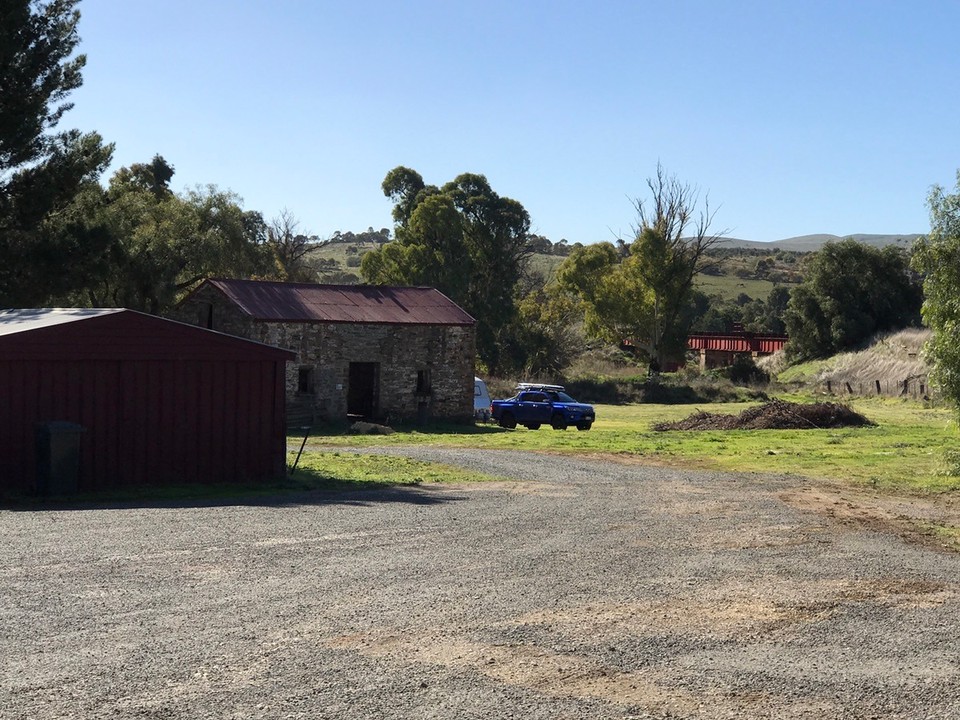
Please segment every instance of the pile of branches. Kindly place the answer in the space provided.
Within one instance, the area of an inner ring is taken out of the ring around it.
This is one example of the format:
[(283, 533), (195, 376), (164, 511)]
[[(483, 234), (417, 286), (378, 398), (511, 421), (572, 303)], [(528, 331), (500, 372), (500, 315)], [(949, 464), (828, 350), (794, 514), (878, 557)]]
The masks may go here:
[(846, 405), (828, 402), (800, 404), (779, 400), (772, 401), (746, 410), (737, 415), (715, 414), (700, 411), (680, 421), (654, 424), (653, 429), (658, 431), (677, 430), (796, 429), (819, 429), (870, 426), (875, 424)]

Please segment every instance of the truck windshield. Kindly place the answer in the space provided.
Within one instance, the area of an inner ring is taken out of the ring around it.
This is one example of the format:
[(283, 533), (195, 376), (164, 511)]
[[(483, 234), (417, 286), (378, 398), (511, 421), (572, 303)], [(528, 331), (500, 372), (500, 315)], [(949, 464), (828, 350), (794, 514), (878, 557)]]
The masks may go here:
[(566, 403), (576, 403), (576, 401), (570, 396), (564, 392), (555, 391), (550, 394), (555, 398), (556, 401)]

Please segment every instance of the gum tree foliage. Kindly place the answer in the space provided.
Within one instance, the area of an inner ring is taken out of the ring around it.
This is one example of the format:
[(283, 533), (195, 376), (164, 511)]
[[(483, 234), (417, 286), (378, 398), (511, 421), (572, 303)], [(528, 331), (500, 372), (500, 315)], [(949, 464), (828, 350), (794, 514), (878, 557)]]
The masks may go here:
[(533, 289), (518, 303), (518, 312), (506, 350), (510, 355), (512, 366), (520, 370), (524, 378), (560, 378), (563, 372), (584, 349), (582, 333), (578, 326), (580, 317), (579, 304), (574, 296), (562, 290), (555, 282), (547, 286)]
[(792, 290), (784, 317), (787, 333), (790, 337), (787, 349), (789, 357), (799, 360), (826, 357), (841, 351), (853, 349), (878, 332), (898, 329), (919, 324), (922, 291), (919, 281), (910, 271), (907, 253), (893, 245), (879, 249), (848, 239), (839, 242), (829, 243), (808, 258), (803, 282)]
[(925, 298), (922, 309), (923, 322), (933, 330), (933, 335), (926, 348), (926, 354), (933, 362), (934, 369), (931, 377), (949, 401), (960, 411), (960, 313), (960, 171), (957, 172), (955, 192), (949, 193), (939, 186), (933, 187), (927, 201), (930, 212), (931, 232), (925, 237), (918, 239), (914, 247), (913, 267), (924, 275), (923, 286)]
[(647, 181), (650, 197), (633, 201), (638, 218), (631, 242), (603, 243), (574, 250), (558, 270), (558, 282), (579, 296), (583, 304), (587, 330), (591, 335), (616, 343), (629, 339), (662, 366), (666, 360), (683, 352), (686, 334), (693, 317), (691, 310), (694, 278), (715, 263), (707, 252), (720, 242), (724, 232), (713, 233), (709, 230), (714, 216), (706, 199), (701, 210), (698, 189), (670, 176), (658, 163), (656, 174)]
[(85, 56), (73, 54), (79, 41), (77, 0), (0, 0), (0, 306), (29, 306), (45, 302), (49, 297), (69, 292), (83, 282), (84, 272), (102, 250), (106, 237), (86, 233), (84, 224), (68, 208), (76, 196), (96, 181), (111, 159), (112, 146), (104, 145), (100, 135), (72, 130), (56, 132), (57, 125), (73, 105), (67, 101), (70, 92), (81, 86)]
[(587, 334), (613, 344), (618, 344), (624, 340), (649, 336), (652, 321), (652, 294), (635, 268), (639, 260), (631, 256), (622, 260), (615, 246), (607, 241), (578, 248), (558, 267), (557, 276), (559, 285), (579, 298), (584, 312), (585, 330)]
[(489, 373), (497, 374), (512, 364), (506, 349), (511, 341), (510, 332), (517, 315), (518, 285), (524, 276), (531, 251), (528, 242), (530, 216), (518, 201), (497, 195), (483, 175), (466, 173), (440, 187), (425, 184), (418, 172), (402, 166), (389, 171), (382, 185), (383, 193), (394, 202), (393, 216), (396, 223), (395, 240), (365, 254), (360, 267), (363, 279), (373, 284), (426, 285), (435, 287), (458, 303), (477, 320), (477, 354)]
[(772, 289), (766, 300), (752, 298), (744, 294), (735, 299), (726, 299), (719, 295), (708, 296), (695, 289), (693, 295), (694, 321), (690, 329), (696, 332), (729, 332), (735, 323), (741, 323), (745, 331), (757, 333), (785, 334), (785, 327), (783, 319), (790, 295), (789, 288), (780, 286)]

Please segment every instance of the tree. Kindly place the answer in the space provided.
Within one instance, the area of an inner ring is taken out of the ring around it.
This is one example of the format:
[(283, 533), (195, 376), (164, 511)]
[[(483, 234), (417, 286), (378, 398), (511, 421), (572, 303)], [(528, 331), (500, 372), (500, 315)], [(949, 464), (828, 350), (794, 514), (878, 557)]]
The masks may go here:
[(616, 343), (629, 339), (662, 366), (667, 358), (682, 353), (689, 324), (694, 278), (716, 262), (706, 253), (721, 241), (723, 233), (710, 233), (713, 215), (706, 200), (700, 210), (699, 190), (668, 175), (658, 163), (656, 174), (646, 182), (652, 197), (634, 200), (637, 222), (627, 256), (607, 242), (572, 252), (558, 272), (559, 281), (578, 294), (584, 303), (588, 332)]
[(532, 289), (519, 303), (515, 326), (509, 334), (511, 341), (508, 348), (514, 366), (521, 369), (524, 377), (558, 376), (584, 348), (582, 333), (578, 328), (579, 312), (577, 299), (554, 283), (548, 286)]
[(674, 354), (684, 348), (686, 331), (679, 321), (691, 294), (695, 276), (716, 262), (707, 256), (708, 251), (719, 243), (726, 231), (711, 234), (710, 229), (715, 213), (710, 211), (709, 200), (704, 200), (703, 208), (699, 209), (699, 188), (682, 183), (674, 176), (668, 176), (659, 162), (656, 174), (646, 182), (652, 196), (649, 204), (638, 198), (634, 203), (639, 221), (630, 253), (639, 258), (638, 272), (653, 294), (654, 303), (650, 353), (662, 367), (667, 353)]
[(284, 208), (278, 217), (273, 219), (266, 228), (266, 244), (273, 256), (277, 278), (294, 282), (316, 282), (317, 272), (308, 261), (308, 253), (317, 244), (314, 238), (298, 232), (299, 223), (290, 211)]
[(66, 100), (70, 92), (80, 86), (85, 56), (75, 54), (79, 13), (75, 8), (78, 0), (5, 0), (0, 7), (0, 305), (33, 305), (73, 287), (82, 277), (72, 269), (86, 265), (102, 251), (101, 238), (77, 235), (82, 225), (62, 216), (73, 199), (95, 182), (110, 160), (113, 146), (105, 146), (97, 133), (83, 134), (76, 130), (53, 132), (71, 105)]
[(918, 279), (911, 274), (906, 252), (893, 246), (878, 249), (848, 239), (839, 242), (828, 243), (808, 259), (804, 280), (791, 292), (784, 319), (790, 340), (787, 347), (789, 356), (801, 360), (828, 356), (857, 346), (878, 332), (896, 329), (918, 324), (922, 293)]
[(416, 171), (399, 166), (388, 173), (382, 186), (385, 195), (394, 201), (393, 216), (397, 223), (395, 240), (365, 254), (361, 263), (361, 274), (368, 283), (434, 286), (464, 307), (477, 321), (477, 354), (489, 372), (496, 375), (508, 365), (509, 332), (516, 315), (519, 284), (525, 273), (531, 252), (528, 242), (530, 219), (520, 202), (496, 194), (483, 175), (464, 173), (440, 188), (426, 185)]
[(74, 218), (83, 235), (100, 239), (104, 251), (84, 266), (85, 278), (83, 285), (62, 296), (72, 303), (97, 307), (126, 307), (158, 314), (169, 308), (204, 278), (210, 276), (241, 277), (265, 273), (268, 268), (264, 224), (259, 214), (243, 211), (235, 195), (210, 186), (189, 191), (181, 196), (168, 189), (169, 178), (159, 179), (164, 173), (153, 174), (160, 167), (173, 169), (157, 155), (153, 163), (134, 165), (117, 170), (106, 189), (95, 183), (85, 189), (68, 208), (67, 217)]
[(927, 200), (931, 219), (931, 232), (918, 240), (914, 246), (913, 267), (924, 275), (923, 284), (925, 298), (922, 308), (923, 321), (934, 332), (926, 347), (926, 353), (933, 363), (932, 380), (951, 403), (960, 411), (960, 345), (957, 341), (957, 330), (960, 325), (960, 206), (960, 171), (957, 172), (955, 193), (948, 193), (940, 186), (933, 186)]
[(648, 337), (653, 320), (653, 298), (649, 289), (642, 281), (636, 269), (637, 259), (629, 257), (621, 261), (617, 248), (608, 242), (585, 246), (574, 250), (558, 269), (557, 278), (560, 287), (576, 295), (581, 301), (584, 314), (585, 330), (591, 336), (619, 346), (623, 340)]
[(173, 194), (170, 188), (170, 182), (175, 172), (173, 167), (161, 156), (157, 153), (150, 163), (136, 163), (127, 168), (122, 168), (116, 173), (112, 183), (117, 186), (130, 185), (138, 189), (150, 191), (159, 201), (168, 198)]
[(784, 319), (791, 294), (789, 288), (782, 287), (775, 287), (770, 291), (765, 307), (763, 326), (759, 331), (777, 334), (786, 334), (786, 327)]

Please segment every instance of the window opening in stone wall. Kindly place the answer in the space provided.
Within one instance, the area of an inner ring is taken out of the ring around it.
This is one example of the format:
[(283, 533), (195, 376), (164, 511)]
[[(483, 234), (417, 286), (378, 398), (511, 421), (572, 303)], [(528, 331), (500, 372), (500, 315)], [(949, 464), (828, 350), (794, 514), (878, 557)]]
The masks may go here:
[(298, 393), (303, 394), (314, 394), (315, 390), (315, 368), (311, 366), (303, 366), (298, 369)]
[(431, 378), (431, 373), (430, 369), (423, 369), (418, 370), (417, 377), (416, 394), (423, 395), (430, 394), (432, 391)]

